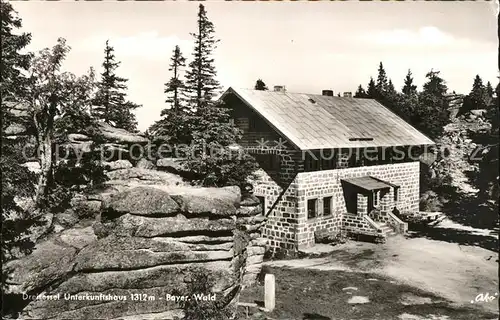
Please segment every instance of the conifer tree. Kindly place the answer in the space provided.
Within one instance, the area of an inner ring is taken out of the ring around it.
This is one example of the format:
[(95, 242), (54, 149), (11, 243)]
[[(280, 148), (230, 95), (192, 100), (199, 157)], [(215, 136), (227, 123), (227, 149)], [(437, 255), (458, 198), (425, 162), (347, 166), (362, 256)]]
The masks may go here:
[(489, 98), (493, 98), (494, 96), (494, 91), (490, 82), (491, 81), (488, 81), (486, 87), (486, 91), (487, 95)]
[(255, 84), (254, 89), (257, 90), (265, 91), (269, 89), (268, 88), (262, 79), (258, 79)]
[(193, 52), (193, 59), (189, 64), (186, 76), (186, 88), (190, 94), (189, 101), (190, 108), (201, 109), (209, 105), (220, 89), (220, 85), (216, 78), (216, 71), (213, 57), (213, 53), (219, 40), (215, 38), (215, 29), (213, 24), (208, 18), (204, 5), (200, 4), (199, 7), (197, 24), (198, 28), (197, 33), (191, 33), (194, 39), (195, 44)]
[(373, 99), (377, 98), (377, 91), (375, 82), (373, 78), (371, 77), (367, 87), (367, 97)]
[[(19, 197), (30, 196), (35, 192), (34, 185), (36, 178), (27, 168), (21, 165), (24, 161), (21, 150), (23, 146), (27, 143), (27, 139), (12, 139), (7, 137), (7, 130), (9, 126), (19, 124), (26, 125), (26, 119), (19, 119), (14, 111), (15, 107), (20, 105), (20, 96), (23, 96), (28, 79), (22, 74), (29, 69), (31, 54), (21, 52), (31, 42), (31, 33), (18, 33), (22, 26), (22, 20), (9, 2), (0, 1), (1, 40), (1, 55), (2, 59), (0, 76), (1, 110), (1, 155), (0, 159), (1, 181), (1, 204), (2, 222), (1, 233), (2, 237), (1, 258), (3, 263), (16, 258), (18, 254), (28, 254), (35, 245), (29, 237), (31, 227), (37, 224), (37, 220), (33, 217), (31, 212), (24, 210), (15, 199)], [(2, 293), (8, 282), (11, 270), (2, 267)], [(9, 308), (8, 295), (4, 296), (4, 311)]]
[(378, 74), (377, 78), (376, 87), (379, 98), (380, 97), (384, 96), (384, 95), (387, 90), (388, 83), (388, 79), (384, 68), (382, 62), (380, 62), (378, 70)]
[(179, 144), (186, 144), (190, 142), (191, 138), (187, 126), (190, 113), (186, 105), (186, 95), (184, 82), (181, 78), (182, 67), (185, 67), (185, 60), (178, 45), (174, 49), (169, 69), (172, 73), (172, 77), (165, 85), (164, 93), (167, 94), (166, 102), (169, 106), (161, 111), (162, 118), (151, 126), (149, 130), (155, 141), (159, 143), (168, 143), (172, 145)]
[(418, 97), (417, 86), (413, 84), (413, 79), (412, 74), (410, 69), (408, 72), (404, 80), (404, 85), (402, 88), (402, 93), (403, 93), (400, 97), (398, 101), (398, 108), (400, 112), (398, 115), (408, 122), (412, 124), (413, 115), (414, 111), (418, 104)]
[(215, 29), (213, 24), (208, 18), (204, 5), (200, 3), (198, 15), (198, 33), (192, 33), (195, 43), (193, 54), (193, 60), (189, 63), (186, 75), (186, 88), (189, 93), (188, 105), (192, 111), (186, 125), (190, 132), (191, 138), (191, 146), (186, 155), (188, 167), (201, 185), (219, 186), (231, 184), (243, 184), (245, 179), (255, 170), (255, 164), (252, 158), (245, 154), (237, 159), (232, 158), (229, 146), (234, 145), (240, 137), (240, 132), (230, 121), (230, 110), (220, 101), (213, 101), (220, 88), (219, 83), (216, 78), (216, 69), (212, 55), (218, 41), (215, 37)]
[(410, 69), (409, 69), (404, 81), (404, 85), (402, 89), (402, 92), (403, 94), (408, 96), (412, 95), (417, 94), (417, 86), (413, 84), (413, 79), (412, 74)]
[(106, 41), (105, 54), (105, 58), (102, 65), (104, 70), (101, 75), (101, 79), (94, 103), (93, 114), (97, 119), (114, 126), (118, 128), (122, 128), (131, 131), (136, 131), (137, 127), (137, 123), (136, 118), (132, 111), (142, 106), (126, 100), (126, 95), (125, 91), (127, 88), (126, 82), (129, 81), (116, 75), (116, 70), (120, 64), (116, 59), (114, 52), (114, 48), (109, 45), (109, 41)]
[(465, 97), (462, 105), (459, 111), (459, 114), (464, 114), (471, 110), (480, 109), (486, 109), (488, 106), (491, 99), (489, 95), (487, 87), (483, 84), (482, 80), (479, 75), (476, 75), (473, 82), (472, 88), (469, 94)]
[[(182, 105), (185, 99), (185, 93), (184, 91), (185, 87), (184, 83), (180, 77), (180, 73), (182, 72), (182, 68), (185, 67), (185, 62), (186, 60), (183, 56), (178, 45), (174, 50), (171, 58), (171, 62), (170, 66), (169, 71), (173, 72), (173, 74), (169, 81), (165, 85), (165, 91), (164, 91), (167, 95), (166, 103), (170, 104), (171, 108), (177, 114), (182, 111), (183, 105)], [(162, 114), (163, 116), (167, 109), (162, 110)]]
[(357, 98), (366, 98), (367, 96), (367, 94), (363, 88), (362, 85), (359, 85), (357, 91), (355, 93), (354, 97)]
[(426, 76), (428, 80), (423, 86), (423, 90), (419, 95), (418, 107), (416, 108), (412, 118), (412, 124), (418, 129), (431, 138), (434, 139), (439, 137), (443, 131), (443, 127), (449, 122), (449, 105), (447, 97), (446, 99), (447, 87), (444, 80), (439, 75), (439, 71), (435, 71), (431, 70)]

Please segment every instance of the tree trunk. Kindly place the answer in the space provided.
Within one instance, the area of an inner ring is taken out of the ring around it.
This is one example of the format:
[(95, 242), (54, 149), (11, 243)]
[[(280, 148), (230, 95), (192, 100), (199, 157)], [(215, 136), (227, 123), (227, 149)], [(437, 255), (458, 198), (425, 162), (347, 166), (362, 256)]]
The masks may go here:
[(39, 209), (42, 209), (46, 207), (47, 203), (48, 188), (50, 179), (52, 172), (52, 142), (49, 134), (39, 137), (38, 141), (39, 151), (39, 158), (41, 171), (40, 174), (36, 194), (36, 204)]

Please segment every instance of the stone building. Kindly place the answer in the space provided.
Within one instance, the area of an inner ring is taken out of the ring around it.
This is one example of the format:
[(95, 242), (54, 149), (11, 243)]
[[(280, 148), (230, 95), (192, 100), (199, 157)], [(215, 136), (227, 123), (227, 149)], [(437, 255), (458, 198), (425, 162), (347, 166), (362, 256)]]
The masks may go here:
[(263, 231), (271, 249), (298, 250), (315, 245), (315, 234), (335, 234), (342, 231), (350, 235), (359, 235), (383, 239), (390, 234), (406, 232), (407, 224), (401, 221), (395, 213), (409, 211), (418, 211), (419, 199), (419, 157), (425, 147), (435, 143), (375, 100), (346, 97), (334, 97), (332, 90), (323, 90), (322, 95), (291, 93), (279, 87), (280, 90), (268, 91), (230, 88), (220, 97), (231, 110), (233, 122), (244, 132), (239, 144), (257, 159), (261, 168), (254, 183), (254, 194), (260, 198), (268, 220)]

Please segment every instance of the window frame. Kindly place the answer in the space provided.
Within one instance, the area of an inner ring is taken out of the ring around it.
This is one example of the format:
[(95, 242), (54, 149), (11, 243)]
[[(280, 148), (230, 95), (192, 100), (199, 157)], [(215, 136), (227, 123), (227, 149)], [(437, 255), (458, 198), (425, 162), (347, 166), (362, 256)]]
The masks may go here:
[(400, 197), (399, 196), (399, 192), (400, 188), (399, 186), (395, 186), (394, 189), (394, 195), (393, 199), (394, 203), (397, 203), (398, 202)]
[(309, 172), (310, 171), (316, 171), (321, 170), (321, 159), (318, 158), (319, 157), (315, 155), (316, 159), (317, 157), (318, 159), (314, 160), (312, 155), (307, 152), (305, 155), (304, 163), (304, 167), (305, 171)]
[[(306, 201), (306, 210), (307, 218), (308, 222), (310, 220), (316, 219), (318, 216), (318, 198), (308, 198)], [(314, 201), (314, 216), (311, 217), (309, 214), (309, 210), (310, 206), (309, 205), (310, 201)]]
[(327, 156), (331, 159), (325, 159), (320, 155), (320, 169), (323, 170), (329, 170), (336, 169), (337, 167), (337, 154), (332, 150), (330, 150), (326, 156), (325, 154), (325, 158)]
[(267, 214), (266, 207), (266, 197), (264, 196), (256, 196), (256, 197), (259, 201), (262, 206), (263, 214), (265, 215)]
[[(333, 214), (333, 196), (325, 196), (327, 197), (323, 197), (323, 216), (328, 217), (332, 216)], [(328, 199), (329, 203), (329, 205), (327, 206), (325, 206), (325, 200)], [(330, 213), (325, 214), (325, 208), (328, 208), (329, 212)]]
[(261, 120), (259, 116), (254, 114), (254, 115), (249, 116), (248, 121), (248, 131), (253, 133), (258, 132), (259, 132), (259, 128)]

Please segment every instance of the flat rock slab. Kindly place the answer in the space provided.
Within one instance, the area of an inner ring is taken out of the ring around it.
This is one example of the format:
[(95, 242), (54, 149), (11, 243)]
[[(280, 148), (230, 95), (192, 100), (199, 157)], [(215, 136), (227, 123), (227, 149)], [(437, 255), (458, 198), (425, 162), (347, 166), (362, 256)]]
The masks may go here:
[(206, 218), (195, 218), (189, 219), (180, 214), (174, 217), (168, 217), (154, 218), (127, 214), (118, 218), (112, 225), (115, 234), (122, 236), (132, 236), (149, 238), (161, 236), (168, 236), (174, 234), (184, 233), (184, 235), (193, 235), (202, 234), (207, 232), (212, 233), (219, 233), (218, 236), (229, 235), (235, 228), (235, 221), (231, 219), (219, 219), (213, 220)]
[(347, 302), (350, 304), (363, 304), (368, 303), (370, 302), (368, 298), (369, 297), (361, 296), (352, 296)]
[(59, 239), (66, 244), (75, 248), (81, 249), (97, 241), (97, 238), (91, 225), (87, 227), (78, 229), (69, 229), (62, 231), (59, 235)]
[(356, 291), (359, 289), (356, 287), (346, 287), (341, 289), (344, 291), (350, 290), (352, 291)]
[(132, 133), (124, 129), (119, 128), (115, 128), (108, 124), (104, 123), (99, 123), (101, 133), (106, 140), (115, 142), (132, 144), (137, 143), (142, 144), (146, 144), (150, 141), (143, 136), (138, 134)]
[(107, 172), (106, 174), (110, 180), (127, 180), (136, 179), (142, 181), (147, 181), (157, 183), (164, 185), (184, 185), (185, 183), (181, 177), (175, 174), (159, 171), (146, 169), (136, 168), (130, 168), (128, 169), (121, 169), (113, 171)]
[(67, 245), (56, 239), (52, 239), (36, 245), (35, 249), (31, 254), (20, 259), (9, 262), (5, 267), (13, 270), (9, 283), (13, 284), (9, 286), (7, 292), (17, 293), (30, 292), (44, 287), (48, 284), (62, 278), (72, 270), (73, 262), (77, 249), (71, 246)]
[(78, 254), (75, 260), (74, 271), (91, 270), (95, 271), (100, 270), (135, 269), (157, 266), (160, 265), (223, 260), (231, 260), (233, 256), (232, 247), (232, 242), (226, 244), (212, 245), (205, 245), (189, 244), (172, 241), (164, 241), (160, 238), (154, 239), (149, 238), (125, 237), (106, 237), (81, 250)]
[(128, 169), (133, 167), (133, 166), (130, 161), (121, 159), (123, 160), (119, 160), (108, 162), (103, 162), (102, 164), (106, 170), (112, 171), (122, 169)]
[(106, 210), (122, 213), (128, 213), (136, 215), (151, 216), (172, 215), (179, 212), (192, 215), (201, 214), (208, 214), (214, 216), (231, 216), (236, 215), (240, 199), (240, 193), (231, 188), (205, 188), (162, 186), (141, 186), (120, 192), (113, 196), (105, 205)]
[[(401, 304), (406, 305), (417, 305), (426, 304), (437, 303), (437, 301), (432, 301), (434, 300), (429, 297), (423, 297), (412, 294), (403, 293), (401, 297)], [(441, 302), (443, 301), (438, 301)]]
[(105, 204), (105, 210), (109, 210), (121, 213), (131, 213), (131, 214), (148, 216), (153, 215), (170, 215), (180, 211), (180, 207), (177, 202), (172, 199), (168, 192), (156, 188), (144, 187), (138, 187), (121, 192), (113, 196), (108, 203)]

